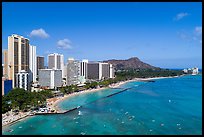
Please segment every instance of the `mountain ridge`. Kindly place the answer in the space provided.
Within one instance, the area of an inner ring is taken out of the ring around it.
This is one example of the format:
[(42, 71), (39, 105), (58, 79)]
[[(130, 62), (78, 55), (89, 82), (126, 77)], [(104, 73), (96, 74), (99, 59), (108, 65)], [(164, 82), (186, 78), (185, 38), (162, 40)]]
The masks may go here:
[(142, 61), (137, 57), (130, 57), (132, 58), (121, 60), (123, 59), (117, 60), (118, 59), (113, 59), (102, 61), (104, 62), (113, 64), (113, 66), (114, 66), (116, 70), (127, 69), (161, 69), (158, 67), (156, 67)]

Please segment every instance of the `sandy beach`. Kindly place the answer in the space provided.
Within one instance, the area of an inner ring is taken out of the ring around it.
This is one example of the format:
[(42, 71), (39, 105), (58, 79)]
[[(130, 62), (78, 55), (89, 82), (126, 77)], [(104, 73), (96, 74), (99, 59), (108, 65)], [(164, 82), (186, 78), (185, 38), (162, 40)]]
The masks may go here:
[(2, 127), (4, 127), (12, 124), (29, 117), (30, 116), (30, 112), (18, 112), (20, 113), (16, 115), (16, 114), (10, 111), (9, 113), (3, 114), (2, 115)]
[(63, 96), (65, 97), (60, 97), (48, 99), (47, 102), (47, 103), (52, 105), (49, 105), (50, 108), (54, 110), (58, 113), (58, 112), (62, 113), (60, 112), (64, 112), (64, 111), (60, 109), (57, 105), (58, 103), (64, 100), (69, 98), (70, 97), (77, 95), (86, 93), (95, 92), (101, 90), (106, 89), (109, 87), (104, 87), (102, 88), (92, 89), (88, 90), (84, 90), (79, 92), (75, 92), (71, 94), (67, 94)]
[(145, 78), (135, 78), (131, 80), (123, 81), (117, 82), (119, 83), (112, 84), (107, 87), (100, 88), (87, 90), (82, 91), (78, 92), (74, 92), (74, 93), (63, 96), (65, 97), (61, 97), (55, 98), (54, 100), (50, 101), (50, 100), (47, 101), (53, 105), (49, 106), (50, 108), (55, 110), (57, 112), (63, 112), (63, 110), (62, 110), (58, 107), (58, 103), (64, 100), (69, 98), (70, 97), (81, 94), (87, 93), (94, 92), (105, 89), (112, 88), (118, 88), (120, 86), (129, 82), (138, 81), (146, 81), (160, 79), (169, 78), (173, 78), (178, 77), (180, 76), (173, 76), (169, 77), (161, 77)]
[[(135, 78), (131, 80), (123, 81), (121, 81), (117, 83), (112, 84), (107, 87), (98, 88), (96, 89), (92, 89), (84, 90), (79, 92), (75, 92), (71, 94), (67, 94), (63, 96), (65, 97), (58, 97), (47, 99), (47, 108), (50, 108), (50, 110), (55, 110), (54, 113), (60, 113), (65, 112), (58, 107), (58, 103), (64, 100), (69, 98), (70, 97), (81, 94), (93, 92), (96, 92), (100, 90), (111, 88), (118, 88), (120, 86), (129, 82), (138, 81), (144, 81), (160, 79), (167, 78), (181, 77), (179, 76), (173, 76), (171, 77), (162, 77), (146, 78)], [(2, 126), (10, 125), (11, 124), (15, 122), (17, 122), (25, 118), (30, 116), (30, 112), (21, 112), (17, 115), (13, 115), (15, 114), (11, 112), (7, 112), (9, 113), (9, 116), (6, 116), (6, 114), (2, 114)], [(183, 76), (182, 74), (181, 76)]]

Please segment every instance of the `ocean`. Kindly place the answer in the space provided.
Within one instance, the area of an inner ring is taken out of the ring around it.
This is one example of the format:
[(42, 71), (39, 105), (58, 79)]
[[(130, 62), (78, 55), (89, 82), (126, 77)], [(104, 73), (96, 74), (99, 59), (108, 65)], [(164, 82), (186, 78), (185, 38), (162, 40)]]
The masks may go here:
[[(10, 126), (4, 127), (1, 134), (6, 135), (10, 134), (15, 135), (81, 135), (79, 134), (86, 135), (202, 135), (202, 75), (190, 76), (192, 75), (182, 76), (183, 77), (158, 79), (153, 82), (130, 82), (120, 86), (120, 88), (130, 88), (130, 89), (110, 97), (104, 97), (106, 96), (121, 91), (121, 89), (107, 89), (91, 93), (92, 94), (87, 93), (74, 96), (58, 104), (61, 109), (67, 110), (77, 106), (83, 106), (78, 109), (65, 114), (49, 115), (42, 115), (34, 116), (18, 122)], [(7, 132), (11, 129), (14, 132)]]

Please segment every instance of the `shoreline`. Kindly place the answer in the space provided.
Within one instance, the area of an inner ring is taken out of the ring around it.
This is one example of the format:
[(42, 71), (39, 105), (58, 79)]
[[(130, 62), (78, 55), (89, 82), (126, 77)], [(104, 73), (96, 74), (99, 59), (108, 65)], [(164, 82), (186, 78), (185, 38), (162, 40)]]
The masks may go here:
[[(129, 82), (146, 81), (159, 79), (170, 78), (174, 78), (183, 76), (185, 75), (179, 75), (181, 76), (177, 76), (161, 77), (144, 78), (135, 78), (130, 80), (122, 81), (112, 84), (107, 87), (98, 88), (94, 89), (90, 89), (89, 91), (89, 89), (78, 92), (76, 92), (69, 94), (64, 95), (64, 97), (58, 97), (47, 99), (47, 103), (52, 105), (47, 105), (51, 110), (55, 110), (54, 114), (55, 113), (60, 113), (66, 111), (58, 107), (58, 104), (62, 101), (69, 98), (70, 97), (74, 97), (72, 96), (83, 94), (92, 92), (96, 92), (100, 90), (104, 90), (110, 88), (118, 88), (120, 86), (125, 84)], [(23, 117), (20, 117), (20, 118), (13, 121), (9, 122), (5, 124), (2, 123), (2, 129), (13, 124), (23, 120), (27, 118), (30, 118), (30, 115), (28, 114)], [(55, 101), (52, 101), (53, 100)]]
[(174, 78), (183, 76), (185, 75), (182, 75), (178, 76), (174, 76), (164, 77), (160, 77), (144, 78), (135, 78), (131, 80), (122, 81), (112, 84), (107, 87), (97, 88), (98, 89), (84, 90), (79, 92), (73, 93), (66, 95), (63, 97), (61, 97), (54, 102), (53, 102), (52, 106), (49, 106), (53, 109), (57, 111), (55, 112), (63, 112), (64, 110), (59, 108), (58, 106), (58, 102), (59, 103), (64, 100), (69, 98), (70, 97), (77, 95), (83, 94), (86, 93), (95, 92), (97, 91), (106, 89), (111, 88), (118, 88), (118, 87), (127, 83), (130, 82), (139, 81), (137, 82), (142, 81), (146, 81), (159, 79), (170, 78)]
[(32, 115), (28, 115), (31, 113), (29, 112), (27, 112), (27, 115), (26, 112), (20, 112), (25, 114), (24, 116), (19, 116), (21, 117), (15, 120), (4, 124), (2, 122), (2, 129), (7, 127), (8, 126), (12, 125), (16, 123), (24, 120), (28, 118), (30, 118), (28, 117)]
[(57, 100), (53, 102), (48, 102), (53, 104), (50, 106), (48, 106), (52, 109), (56, 110), (57, 113), (63, 112), (66, 110), (61, 109), (58, 107), (58, 103), (59, 103), (64, 100), (70, 98), (68, 97), (72, 97), (78, 95), (87, 93), (94, 92), (101, 90), (107, 89), (109, 87), (104, 87), (100, 88), (94, 89), (79, 91), (81, 92), (76, 92), (69, 94), (64, 95), (64, 97), (60, 97), (56, 98)]

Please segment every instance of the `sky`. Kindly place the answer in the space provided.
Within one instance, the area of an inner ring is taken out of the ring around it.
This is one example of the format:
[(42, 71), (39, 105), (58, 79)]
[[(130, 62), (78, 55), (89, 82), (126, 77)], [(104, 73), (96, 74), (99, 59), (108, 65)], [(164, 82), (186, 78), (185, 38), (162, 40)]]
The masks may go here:
[(44, 56), (47, 64), (47, 55), (51, 53), (58, 53), (64, 55), (65, 63), (70, 56), (79, 60), (86, 59), (93, 61), (99, 61), (111, 59), (127, 59), (133, 57), (137, 57), (142, 61), (157, 67), (166, 68), (182, 68), (197, 67), (202, 68), (202, 2), (126, 2), (55, 2), (2, 2), (2, 50), (8, 49), (8, 35), (17, 34), (30, 39), (30, 44), (36, 46), (37, 51), (37, 55)]

